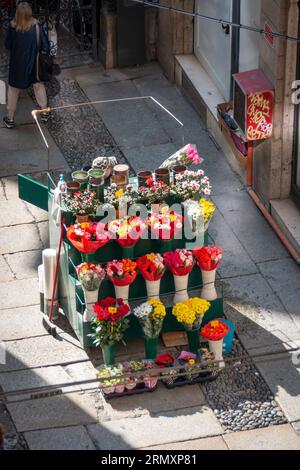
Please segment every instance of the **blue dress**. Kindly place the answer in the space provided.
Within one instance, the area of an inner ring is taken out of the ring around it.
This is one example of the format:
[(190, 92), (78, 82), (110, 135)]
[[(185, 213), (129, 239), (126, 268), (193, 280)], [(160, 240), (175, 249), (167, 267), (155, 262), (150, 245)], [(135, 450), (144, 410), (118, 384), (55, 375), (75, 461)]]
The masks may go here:
[[(8, 30), (5, 42), (5, 46), (10, 52), (9, 78), (8, 82), (10, 86), (21, 89), (26, 89), (34, 83), (37, 82), (36, 77), (36, 61), (38, 46), (37, 48), (36, 29), (34, 24), (27, 32), (17, 32), (14, 27), (10, 26)], [(40, 32), (40, 51), (45, 52), (49, 50), (49, 42), (44, 27), (39, 24)]]

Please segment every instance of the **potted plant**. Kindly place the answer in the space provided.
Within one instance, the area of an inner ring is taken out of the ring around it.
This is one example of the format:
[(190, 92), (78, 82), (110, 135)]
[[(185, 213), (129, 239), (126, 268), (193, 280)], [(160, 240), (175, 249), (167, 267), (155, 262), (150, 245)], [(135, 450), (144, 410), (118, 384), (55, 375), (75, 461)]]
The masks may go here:
[(191, 298), (174, 306), (172, 312), (176, 318), (178, 322), (182, 323), (187, 333), (189, 346), (191, 352), (196, 353), (200, 346), (200, 336), (199, 332), (200, 328), (204, 315), (209, 308), (211, 304), (205, 300), (200, 298)]
[(146, 302), (135, 308), (133, 312), (138, 319), (144, 334), (145, 342), (146, 358), (152, 360), (157, 356), (158, 338), (161, 331), (164, 319), (166, 315), (166, 311), (165, 307), (161, 301), (156, 299), (154, 299)]
[(197, 198), (200, 193), (208, 197), (211, 193), (211, 186), (208, 178), (203, 170), (193, 171), (187, 170), (183, 173), (175, 174), (174, 178), (175, 182), (172, 188), (172, 193), (176, 194), (179, 198), (183, 202), (187, 200)]
[(113, 379), (114, 373), (114, 369), (111, 367), (107, 367), (100, 369), (97, 373), (97, 378), (102, 379), (99, 383), (100, 388), (102, 389), (104, 394), (109, 395), (113, 394), (115, 391), (115, 380)]
[(77, 192), (73, 195), (68, 194), (64, 195), (63, 201), (67, 211), (72, 213), (73, 215), (77, 217), (77, 222), (80, 223), (87, 222), (90, 216), (95, 216), (97, 209), (99, 205), (99, 201), (96, 196), (96, 192), (85, 190), (81, 192)]
[(201, 297), (207, 300), (212, 301), (217, 299), (217, 293), (215, 287), (215, 280), (217, 267), (219, 266), (223, 254), (223, 250), (215, 246), (209, 246), (207, 247), (203, 246), (202, 248), (193, 250), (194, 255), (196, 258), (202, 274), (202, 281), (203, 287), (201, 293)]
[(129, 324), (127, 316), (129, 312), (129, 308), (127, 304), (124, 303), (122, 299), (117, 299), (109, 297), (104, 300), (98, 301), (94, 306), (94, 312), (96, 313), (96, 317), (93, 321), (93, 333), (89, 334), (93, 338), (95, 346), (101, 346), (104, 361), (106, 365), (113, 365), (115, 361), (115, 343), (122, 341), (125, 344), (123, 340), (125, 331)]
[(210, 351), (214, 354), (215, 360), (218, 364), (218, 367), (221, 368), (225, 366), (223, 359), (223, 343), (224, 337), (228, 334), (229, 330), (229, 326), (221, 321), (217, 320), (214, 320), (205, 325), (201, 330), (201, 333), (204, 338), (208, 340), (209, 346)]
[(188, 283), (189, 275), (193, 268), (194, 264), (194, 260), (192, 252), (185, 249), (178, 249), (172, 252), (165, 252), (164, 257), (165, 263), (172, 273), (174, 277), (175, 290), (175, 294), (173, 302), (176, 304), (184, 301), (189, 298), (188, 293)]
[(143, 381), (144, 381), (146, 387), (150, 389), (154, 389), (157, 385), (158, 379), (157, 367), (155, 363), (151, 361), (147, 361), (144, 365)]
[(144, 183), (144, 185), (138, 188), (139, 201), (137, 202), (145, 203), (150, 210), (152, 205), (157, 205), (163, 203), (167, 199), (170, 194), (170, 185), (162, 181), (154, 181), (152, 177), (149, 177)]
[(137, 266), (140, 273), (145, 280), (147, 292), (148, 300), (155, 299), (159, 300), (160, 286), (161, 280), (165, 272), (165, 263), (163, 257), (158, 253), (152, 253), (140, 257), (137, 261)]
[(121, 298), (128, 306), (129, 294), (129, 288), (136, 278), (137, 274), (137, 264), (130, 259), (125, 259), (121, 260), (114, 260), (107, 263), (106, 270), (107, 275), (114, 285), (115, 289), (116, 298)]
[(100, 264), (96, 265), (92, 263), (82, 263), (77, 266), (76, 270), (78, 277), (83, 289), (86, 307), (83, 317), (84, 322), (91, 321), (94, 317), (94, 313), (93, 308), (94, 304), (98, 301), (98, 293), (101, 283), (105, 276), (105, 271)]

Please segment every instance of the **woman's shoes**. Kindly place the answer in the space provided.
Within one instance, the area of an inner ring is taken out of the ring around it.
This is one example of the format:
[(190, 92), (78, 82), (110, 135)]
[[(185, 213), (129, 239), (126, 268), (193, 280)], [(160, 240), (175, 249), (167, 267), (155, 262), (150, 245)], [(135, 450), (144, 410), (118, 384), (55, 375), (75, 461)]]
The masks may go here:
[(47, 123), (50, 117), (50, 113), (48, 112), (45, 112), (41, 113), (41, 120), (43, 123)]
[(3, 120), (3, 122), (6, 127), (6, 128), (10, 129), (14, 128), (14, 120), (9, 119), (8, 117), (4, 117)]

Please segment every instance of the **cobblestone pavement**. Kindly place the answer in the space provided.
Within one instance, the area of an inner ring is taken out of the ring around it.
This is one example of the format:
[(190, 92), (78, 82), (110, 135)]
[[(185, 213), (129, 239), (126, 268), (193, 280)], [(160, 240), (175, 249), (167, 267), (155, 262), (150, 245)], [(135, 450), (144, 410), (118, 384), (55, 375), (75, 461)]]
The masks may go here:
[[(82, 101), (87, 97), (91, 100), (153, 95), (185, 123), (185, 139), (197, 144), (200, 152), (205, 157), (204, 167), (211, 179), (214, 189), (213, 199), (218, 209), (210, 228), (211, 241), (222, 246), (226, 252), (219, 273), (225, 296), (225, 314), (236, 324), (237, 336), (230, 365), (214, 383), (169, 390), (161, 384), (153, 396), (143, 395), (106, 402), (98, 392), (71, 383), (77, 380), (94, 378), (94, 369), (101, 361), (101, 353), (96, 350), (83, 351), (73, 332), (62, 317), (58, 323), (58, 338), (54, 339), (46, 333), (41, 324), (36, 268), (41, 261), (41, 250), (48, 245), (47, 214), (18, 200), (16, 180), (12, 169), (17, 165), (16, 155), (23, 154), (22, 171), (28, 172), (37, 152), (40, 145), (30, 118), (30, 103), (25, 97), (21, 103), (28, 111), (28, 115), (18, 114), (19, 127), (10, 134), (4, 129), (0, 129), (4, 149), (0, 154), (1, 167), (0, 210), (0, 332), (6, 351), (6, 364), (0, 366), (0, 384), (8, 399), (0, 406), (0, 418), (8, 428), (6, 447), (38, 449), (55, 448), (78, 449), (177, 448), (274, 448), (274, 441), (278, 447), (299, 448), (300, 396), (299, 368), (292, 361), (292, 355), (287, 351), (300, 345), (298, 290), (300, 275), (293, 262), (248, 197), (243, 185), (214, 145), (201, 121), (178, 89), (167, 81), (155, 63), (144, 67), (104, 72), (101, 68), (89, 66), (64, 72), (60, 80), (60, 94), (51, 98), (51, 105)], [(56, 156), (51, 160), (54, 170), (68, 169), (85, 163), (98, 152), (117, 152), (121, 159), (123, 154), (134, 169), (152, 169), (182, 144), (182, 130), (150, 103), (146, 102), (97, 106), (74, 111), (68, 116), (55, 114), (47, 128), (48, 138)], [(31, 399), (29, 394), (20, 394), (22, 389), (62, 383), (70, 384), (61, 395)], [(118, 348), (118, 360), (143, 356), (143, 341), (134, 341)], [(41, 174), (46, 164), (41, 152), (35, 175)], [(31, 145), (28, 161), (24, 167), (24, 150)], [(74, 137), (74, 128), (85, 132)], [(169, 430), (181, 430), (175, 434)]]

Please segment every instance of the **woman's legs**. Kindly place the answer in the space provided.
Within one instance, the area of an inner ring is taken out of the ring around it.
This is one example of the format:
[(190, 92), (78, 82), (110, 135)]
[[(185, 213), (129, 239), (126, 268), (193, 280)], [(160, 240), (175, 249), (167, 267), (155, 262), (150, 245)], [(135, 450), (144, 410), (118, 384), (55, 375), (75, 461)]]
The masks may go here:
[(34, 91), (36, 100), (38, 103), (41, 109), (43, 109), (47, 108), (47, 96), (45, 87), (44, 83), (38, 82), (36, 83), (34, 83), (33, 86)]
[(8, 116), (7, 116), (9, 120), (13, 120), (16, 109), (19, 96), (20, 92), (20, 89), (16, 88), (13, 87), (9, 85), (8, 88), (8, 93), (7, 110)]

